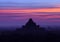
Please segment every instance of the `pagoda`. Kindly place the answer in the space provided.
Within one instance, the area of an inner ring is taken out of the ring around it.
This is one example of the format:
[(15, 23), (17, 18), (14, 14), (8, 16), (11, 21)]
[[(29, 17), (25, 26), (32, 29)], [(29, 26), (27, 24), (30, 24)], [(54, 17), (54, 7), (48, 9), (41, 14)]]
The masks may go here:
[(37, 24), (30, 18), (26, 24), (24, 25), (26, 26), (22, 26), (22, 28), (29, 29), (39, 29), (39, 25), (35, 25)]

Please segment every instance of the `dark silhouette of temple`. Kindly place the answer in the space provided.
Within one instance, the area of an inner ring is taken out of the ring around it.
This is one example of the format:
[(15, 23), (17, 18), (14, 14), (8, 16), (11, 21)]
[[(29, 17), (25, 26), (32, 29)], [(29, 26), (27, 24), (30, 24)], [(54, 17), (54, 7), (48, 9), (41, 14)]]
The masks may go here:
[(30, 29), (39, 29), (39, 25), (36, 25), (36, 24), (30, 17), (29, 21), (25, 24), (26, 25), (21, 28)]
[[(46, 32), (44, 28), (39, 26), (40, 25), (36, 25), (36, 23), (30, 18), (27, 23), (20, 28), (15, 30), (21, 34), (21, 35), (26, 35), (30, 34), (35, 35), (46, 35)], [(23, 33), (24, 34), (22, 34), (22, 33)]]
[(27, 23), (20, 28), (16, 30), (22, 29), (27, 30), (43, 30), (45, 29), (39, 26), (40, 25), (36, 25), (36, 23), (31, 19), (33, 18), (30, 18)]

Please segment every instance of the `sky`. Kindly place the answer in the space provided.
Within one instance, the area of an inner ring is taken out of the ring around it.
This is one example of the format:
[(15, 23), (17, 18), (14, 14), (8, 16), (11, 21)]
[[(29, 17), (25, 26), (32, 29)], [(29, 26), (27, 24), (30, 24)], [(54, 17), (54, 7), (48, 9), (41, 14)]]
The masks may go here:
[(3, 6), (8, 7), (15, 7), (13, 6), (18, 7), (24, 7), (22, 8), (26, 7), (30, 8), (28, 7), (34, 7), (32, 8), (37, 7), (60, 7), (60, 0), (16, 0), (18, 1), (14, 0), (0, 0), (0, 7), (5, 7)]
[(55, 4), (56, 4), (60, 3), (60, 0), (16, 0), (18, 1), (14, 0), (0, 0), (0, 3), (47, 3), (52, 4), (50, 3)]
[(21, 26), (25, 24), (28, 20), (30, 18), (31, 18), (38, 24), (42, 26), (60, 26), (60, 0), (0, 0), (0, 26)]

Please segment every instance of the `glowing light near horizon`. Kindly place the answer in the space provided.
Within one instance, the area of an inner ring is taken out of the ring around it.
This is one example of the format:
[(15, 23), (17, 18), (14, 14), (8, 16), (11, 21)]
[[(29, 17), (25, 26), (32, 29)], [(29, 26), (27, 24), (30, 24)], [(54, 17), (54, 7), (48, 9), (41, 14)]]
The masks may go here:
[(26, 9), (14, 10), (10, 9), (12, 10), (0, 10), (0, 13), (28, 13), (39, 12), (60, 12), (60, 8), (43, 8), (41, 9)]

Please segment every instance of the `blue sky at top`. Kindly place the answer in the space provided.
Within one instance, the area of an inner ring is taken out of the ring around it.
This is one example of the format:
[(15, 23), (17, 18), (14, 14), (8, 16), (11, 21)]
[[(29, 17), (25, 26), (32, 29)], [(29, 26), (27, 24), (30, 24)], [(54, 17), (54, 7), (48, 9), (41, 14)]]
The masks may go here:
[(55, 4), (60, 3), (60, 0), (0, 0), (0, 3), (48, 3), (51, 4), (49, 3)]
[(23, 7), (31, 7), (29, 6), (34, 7), (42, 7), (40, 6), (45, 7), (45, 6), (48, 7), (52, 7), (56, 5), (60, 5), (60, 0), (0, 0), (0, 7), (3, 6), (8, 7), (6, 6), (10, 6)]
[(20, 3), (32, 3), (33, 2), (38, 3), (42, 2), (40, 3), (47, 3), (45, 2), (50, 3), (60, 3), (60, 0), (0, 0), (0, 2), (3, 2), (1, 3), (5, 2), (9, 2)]

